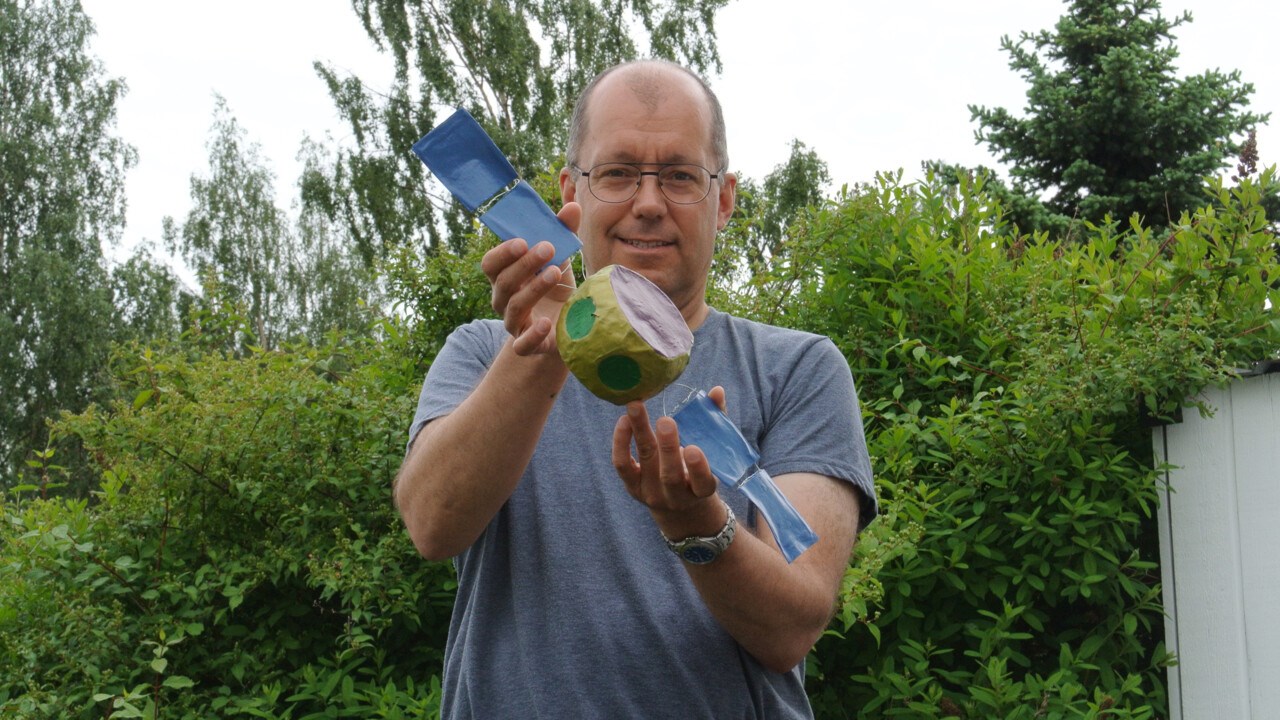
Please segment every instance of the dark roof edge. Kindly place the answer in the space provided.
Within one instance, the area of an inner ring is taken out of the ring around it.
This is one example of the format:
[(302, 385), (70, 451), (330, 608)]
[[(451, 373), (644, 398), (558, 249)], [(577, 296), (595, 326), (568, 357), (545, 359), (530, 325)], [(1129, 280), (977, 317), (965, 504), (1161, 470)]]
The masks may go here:
[(1280, 359), (1271, 359), (1255, 362), (1250, 368), (1237, 370), (1240, 377), (1251, 377), (1275, 373), (1280, 373)]

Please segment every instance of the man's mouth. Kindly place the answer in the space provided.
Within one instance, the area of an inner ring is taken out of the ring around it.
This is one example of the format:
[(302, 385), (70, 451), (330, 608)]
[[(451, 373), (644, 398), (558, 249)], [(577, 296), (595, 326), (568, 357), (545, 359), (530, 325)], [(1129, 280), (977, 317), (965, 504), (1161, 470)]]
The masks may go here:
[(656, 240), (652, 241), (628, 239), (624, 238), (619, 240), (625, 244), (643, 250), (652, 249), (674, 245), (676, 244), (671, 241), (664, 241)]

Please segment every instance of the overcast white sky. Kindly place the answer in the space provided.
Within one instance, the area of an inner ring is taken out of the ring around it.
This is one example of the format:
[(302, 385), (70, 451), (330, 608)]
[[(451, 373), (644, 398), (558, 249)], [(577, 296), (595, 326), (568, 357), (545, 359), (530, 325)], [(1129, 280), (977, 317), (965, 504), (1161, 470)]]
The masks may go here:
[[(1023, 110), (1026, 86), (999, 47), (1000, 36), (1050, 28), (1067, 6), (1058, 0), (927, 0), (868, 3), (845, 0), (733, 0), (716, 21), (724, 72), (711, 80), (725, 107), (733, 169), (759, 179), (786, 159), (792, 138), (805, 142), (828, 162), (834, 185), (871, 180), (876, 172), (901, 168), (914, 177), (922, 160), (939, 159), (970, 165), (995, 163), (984, 147), (975, 145), (968, 104)], [(258, 143), (275, 175), (282, 206), (291, 202), (299, 169), (295, 157), (304, 136), (321, 139), (330, 131), (341, 141), (345, 133), (312, 63), (318, 59), (350, 70), (375, 87), (389, 77), (389, 63), (370, 44), (347, 0), (223, 0), (215, 4), (165, 0), (81, 0), (99, 30), (92, 47), (110, 75), (125, 78), (131, 90), (119, 105), (119, 134), (138, 149), (139, 162), (128, 179), (129, 214), (124, 246), (146, 239), (159, 243), (162, 217), (169, 214), (181, 220), (189, 207), (189, 177), (205, 171), (215, 92), (222, 95), (251, 140)], [(1256, 88), (1251, 107), (1256, 112), (1280, 111), (1280, 72), (1267, 52), (1280, 25), (1280, 4), (1261, 0), (1165, 0), (1162, 10), (1167, 17), (1191, 9), (1195, 19), (1177, 33), (1181, 74), (1238, 69)], [(1258, 133), (1263, 164), (1280, 163), (1279, 115)]]

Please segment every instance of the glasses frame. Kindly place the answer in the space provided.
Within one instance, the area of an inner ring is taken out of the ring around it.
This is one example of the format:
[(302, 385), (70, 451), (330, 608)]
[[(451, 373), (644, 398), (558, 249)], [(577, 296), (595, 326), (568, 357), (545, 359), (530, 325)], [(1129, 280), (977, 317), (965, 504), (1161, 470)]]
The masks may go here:
[[(612, 161), (597, 164), (585, 170), (575, 164), (570, 165), (572, 169), (583, 177), (587, 178), (589, 191), (599, 201), (611, 204), (619, 204), (631, 201), (638, 193), (645, 176), (653, 176), (658, 183), (659, 193), (669, 202), (680, 205), (696, 205), (706, 199), (710, 194), (712, 181), (722, 178), (725, 170), (713, 173), (707, 168), (698, 164), (685, 162), (673, 163), (635, 163)], [(703, 195), (696, 200), (690, 201), (682, 201), (671, 198), (663, 187), (662, 182), (659, 176), (663, 169), (678, 166), (696, 167), (707, 173), (709, 177), (706, 189)], [(630, 195), (620, 200), (610, 200), (600, 197), (595, 191), (591, 181), (591, 174), (603, 166), (621, 165), (636, 168), (639, 172), (639, 176)], [(645, 167), (658, 168), (657, 170), (645, 171)]]

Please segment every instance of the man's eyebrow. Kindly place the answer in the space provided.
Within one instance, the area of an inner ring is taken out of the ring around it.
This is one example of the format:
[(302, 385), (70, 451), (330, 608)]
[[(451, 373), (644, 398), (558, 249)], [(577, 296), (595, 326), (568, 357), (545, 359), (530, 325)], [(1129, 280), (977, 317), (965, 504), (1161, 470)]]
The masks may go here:
[(699, 164), (700, 160), (694, 159), (683, 153), (675, 153), (671, 155), (662, 156), (661, 160), (652, 162), (640, 161), (635, 153), (624, 152), (608, 155), (602, 155), (597, 164), (608, 162), (617, 162), (629, 164), (648, 165), (681, 164)]

